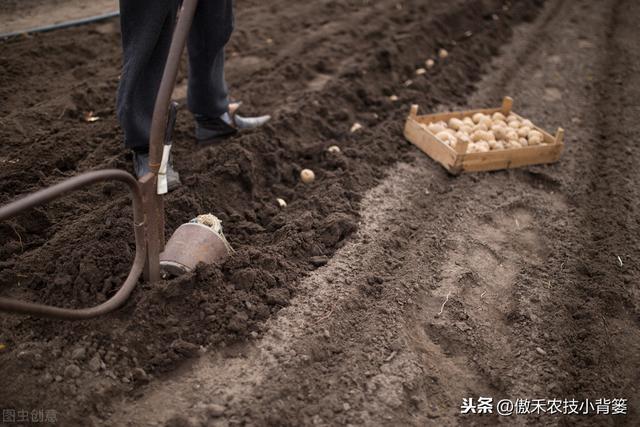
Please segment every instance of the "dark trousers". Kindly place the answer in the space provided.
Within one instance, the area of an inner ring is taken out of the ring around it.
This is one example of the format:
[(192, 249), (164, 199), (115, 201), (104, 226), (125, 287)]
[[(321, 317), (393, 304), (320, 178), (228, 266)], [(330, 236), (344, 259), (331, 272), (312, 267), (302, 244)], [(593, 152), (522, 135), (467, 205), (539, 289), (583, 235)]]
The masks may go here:
[[(123, 67), (118, 91), (117, 114), (124, 132), (126, 146), (137, 151), (144, 151), (148, 149), (150, 128), (155, 101), (164, 69), (180, 0), (120, 0), (121, 27), (123, 50)], [(233, 0), (201, 0), (198, 5), (187, 43), (189, 62), (188, 107), (192, 113), (219, 118), (228, 108), (227, 88), (224, 77), (224, 48), (233, 30)]]

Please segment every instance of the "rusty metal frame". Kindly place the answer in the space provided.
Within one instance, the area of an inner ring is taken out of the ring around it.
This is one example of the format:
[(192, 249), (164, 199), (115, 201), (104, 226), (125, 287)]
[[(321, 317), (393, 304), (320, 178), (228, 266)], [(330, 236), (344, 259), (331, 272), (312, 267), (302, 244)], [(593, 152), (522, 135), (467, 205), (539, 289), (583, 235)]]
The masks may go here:
[(80, 320), (95, 317), (112, 311), (119, 307), (128, 299), (142, 272), (145, 263), (146, 251), (144, 229), (144, 217), (142, 195), (138, 183), (133, 176), (123, 170), (110, 169), (90, 172), (71, 178), (51, 187), (41, 190), (0, 208), (0, 222), (9, 219), (24, 211), (47, 203), (68, 193), (98, 182), (109, 181), (118, 181), (127, 185), (132, 195), (134, 230), (136, 249), (133, 265), (125, 282), (116, 294), (109, 300), (93, 308), (79, 309), (69, 309), (43, 305), (5, 298), (0, 298), (0, 311), (5, 311), (13, 313), (30, 314), (43, 317), (72, 320)]
[(108, 313), (122, 306), (130, 296), (141, 275), (152, 283), (160, 280), (160, 272), (159, 257), (165, 245), (164, 227), (165, 220), (163, 196), (157, 194), (157, 177), (161, 160), (171, 98), (175, 84), (182, 54), (199, 0), (183, 0), (155, 104), (151, 123), (149, 164), (151, 172), (138, 181), (127, 172), (113, 169), (89, 172), (69, 179), (51, 187), (36, 192), (0, 208), (0, 222), (9, 219), (24, 211), (47, 203), (68, 193), (98, 182), (114, 180), (124, 183), (129, 187), (132, 196), (134, 216), (134, 228), (136, 251), (132, 267), (123, 285), (111, 299), (95, 307), (83, 309), (71, 309), (55, 307), (0, 297), (0, 311), (66, 320), (84, 320)]

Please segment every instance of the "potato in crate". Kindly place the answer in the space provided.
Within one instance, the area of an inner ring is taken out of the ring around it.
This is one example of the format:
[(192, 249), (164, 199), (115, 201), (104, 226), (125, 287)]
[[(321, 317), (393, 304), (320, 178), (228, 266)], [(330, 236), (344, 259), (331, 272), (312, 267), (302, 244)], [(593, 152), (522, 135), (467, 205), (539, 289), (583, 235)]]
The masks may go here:
[(407, 139), (436, 161), (443, 165), (451, 173), (456, 175), (462, 172), (485, 171), (513, 168), (534, 164), (551, 163), (559, 160), (564, 147), (564, 129), (558, 128), (555, 137), (512, 111), (513, 100), (509, 97), (505, 97), (501, 108), (473, 110), (418, 116), (418, 105), (413, 105), (406, 122), (404, 134)]

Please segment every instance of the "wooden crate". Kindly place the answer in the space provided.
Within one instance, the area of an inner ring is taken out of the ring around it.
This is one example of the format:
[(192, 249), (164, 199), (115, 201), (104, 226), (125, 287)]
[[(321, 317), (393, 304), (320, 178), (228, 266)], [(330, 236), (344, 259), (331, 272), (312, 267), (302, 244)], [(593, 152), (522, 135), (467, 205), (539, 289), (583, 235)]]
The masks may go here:
[(540, 145), (517, 148), (497, 150), (479, 153), (466, 153), (468, 142), (460, 142), (453, 148), (443, 142), (430, 131), (422, 126), (434, 122), (443, 121), (447, 122), (452, 118), (462, 118), (479, 113), (490, 115), (496, 112), (500, 112), (506, 116), (510, 114), (516, 115), (520, 120), (524, 120), (522, 117), (512, 112), (513, 99), (505, 96), (502, 106), (498, 108), (470, 110), (458, 112), (444, 113), (418, 116), (418, 105), (412, 105), (405, 127), (404, 134), (407, 139), (436, 161), (443, 165), (449, 173), (457, 175), (462, 172), (487, 171), (520, 167), (535, 164), (551, 163), (559, 160), (564, 147), (564, 129), (558, 128), (555, 137), (535, 125), (534, 128), (542, 133), (545, 143)]

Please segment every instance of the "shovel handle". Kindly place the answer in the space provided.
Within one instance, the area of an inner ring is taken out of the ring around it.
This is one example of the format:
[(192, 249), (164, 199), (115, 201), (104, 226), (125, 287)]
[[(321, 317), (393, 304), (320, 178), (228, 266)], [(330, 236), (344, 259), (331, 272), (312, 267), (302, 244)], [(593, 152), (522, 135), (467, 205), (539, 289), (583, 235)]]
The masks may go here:
[(171, 98), (175, 85), (178, 71), (182, 54), (198, 3), (198, 0), (183, 0), (182, 5), (174, 32), (158, 93), (156, 98), (152, 120), (150, 133), (149, 150), (149, 165), (152, 173), (157, 174), (160, 166), (161, 158), (166, 135)]

